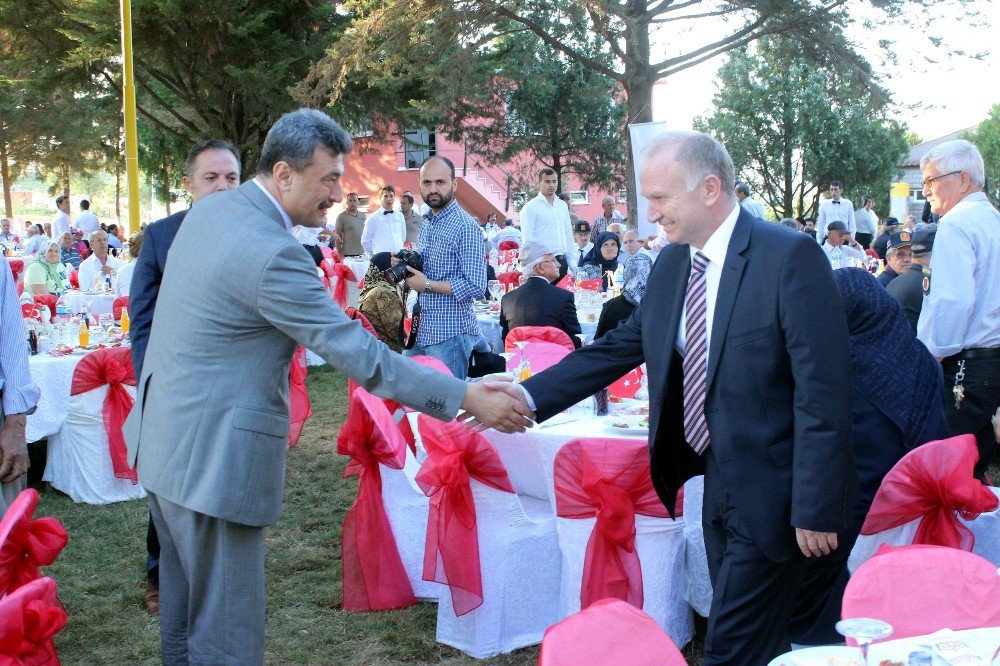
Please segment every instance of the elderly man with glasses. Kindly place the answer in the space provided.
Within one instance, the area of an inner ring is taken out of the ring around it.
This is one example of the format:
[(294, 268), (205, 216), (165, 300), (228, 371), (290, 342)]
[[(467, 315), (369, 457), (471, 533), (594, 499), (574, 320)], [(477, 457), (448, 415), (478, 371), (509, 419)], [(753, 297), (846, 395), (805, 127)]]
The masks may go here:
[(528, 243), (521, 250), (520, 257), (524, 274), (529, 277), (524, 284), (502, 297), (500, 319), (502, 336), (505, 340), (511, 329), (523, 326), (550, 326), (565, 331), (576, 347), (580, 346), (578, 335), (582, 333), (576, 309), (574, 297), (571, 292), (551, 284), (559, 275), (559, 264), (555, 254), (541, 244)]

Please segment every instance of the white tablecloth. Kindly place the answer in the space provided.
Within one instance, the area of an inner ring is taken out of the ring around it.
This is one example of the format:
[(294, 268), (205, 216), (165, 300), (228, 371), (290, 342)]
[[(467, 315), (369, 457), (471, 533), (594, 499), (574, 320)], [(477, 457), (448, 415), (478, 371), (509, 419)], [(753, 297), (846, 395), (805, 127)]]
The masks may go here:
[[(499, 353), (503, 352), (502, 330), (500, 324), (499, 315), (485, 314), (480, 313), (476, 315), (483, 336), (494, 353)], [(580, 317), (581, 332), (586, 336), (584, 343), (588, 344), (593, 341), (597, 326), (597, 318), (595, 317), (593, 321), (587, 321), (585, 317)]]
[(114, 293), (92, 294), (88, 294), (77, 291), (70, 291), (65, 294), (71, 313), (81, 313), (83, 307), (87, 305), (89, 313), (96, 314), (112, 314), (115, 297)]
[(57, 357), (44, 354), (29, 357), (29, 367), (32, 379), (40, 388), (40, 399), (35, 412), (26, 418), (26, 441), (31, 442), (37, 441), (59, 431), (67, 415), (73, 374), (76, 366), (85, 354), (80, 353)]
[[(861, 664), (859, 648), (840, 646), (829, 647), (811, 648), (790, 652), (771, 661), (769, 666), (808, 666), (814, 664), (834, 663), (830, 658), (837, 657), (843, 660), (835, 663), (851, 664)], [(931, 636), (944, 637), (945, 633), (967, 644), (973, 653), (979, 656), (987, 666), (991, 665), (994, 653), (1000, 645), (1000, 628), (995, 627), (951, 632), (946, 629)], [(870, 664), (879, 664), (883, 659), (906, 664), (911, 651), (926, 650), (928, 636), (922, 636), (876, 643), (869, 648), (868, 660)], [(935, 655), (933, 662), (934, 666), (948, 666), (948, 662)]]

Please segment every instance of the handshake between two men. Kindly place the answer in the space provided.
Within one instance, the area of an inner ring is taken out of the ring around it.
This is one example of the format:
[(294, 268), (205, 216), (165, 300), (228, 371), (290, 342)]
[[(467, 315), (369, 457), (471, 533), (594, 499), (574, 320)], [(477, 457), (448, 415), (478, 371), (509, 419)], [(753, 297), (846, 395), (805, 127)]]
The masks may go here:
[(459, 421), (465, 422), (467, 427), (480, 431), (492, 428), (504, 433), (523, 432), (534, 424), (534, 415), (522, 390), (514, 384), (510, 376), (501, 374), (487, 376), (482, 381), (469, 383), (461, 407), (463, 411), (458, 417)]

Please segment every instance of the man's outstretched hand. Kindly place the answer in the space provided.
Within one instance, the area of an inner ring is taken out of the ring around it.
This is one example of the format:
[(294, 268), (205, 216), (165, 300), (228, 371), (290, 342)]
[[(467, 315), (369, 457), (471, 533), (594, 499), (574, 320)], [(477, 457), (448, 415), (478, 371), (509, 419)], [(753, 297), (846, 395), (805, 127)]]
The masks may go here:
[(504, 433), (523, 432), (532, 425), (533, 414), (519, 389), (510, 382), (496, 379), (487, 379), (482, 381), (468, 384), (465, 398), (461, 406), (464, 411), (458, 416), (458, 420), (466, 422), (467, 427), (474, 428), (479, 431), (492, 428)]

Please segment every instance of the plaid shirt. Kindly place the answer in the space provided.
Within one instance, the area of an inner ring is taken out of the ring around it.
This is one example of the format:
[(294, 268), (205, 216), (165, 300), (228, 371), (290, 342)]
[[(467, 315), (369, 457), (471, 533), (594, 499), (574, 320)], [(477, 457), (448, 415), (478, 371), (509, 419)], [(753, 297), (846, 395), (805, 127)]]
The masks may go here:
[(613, 211), (610, 219), (603, 215), (596, 218), (592, 226), (591, 234), (589, 240), (592, 243), (596, 243), (597, 236), (601, 233), (607, 230), (608, 226), (613, 223), (626, 224), (626, 218), (616, 211)]
[(417, 342), (419, 346), (429, 346), (462, 334), (480, 336), (480, 328), (473, 312), (473, 302), (486, 292), (486, 273), (485, 246), (482, 231), (472, 218), (453, 199), (441, 211), (424, 219), (420, 227), (417, 248), (423, 257), (425, 274), (429, 280), (450, 282), (452, 294), (420, 293), (421, 319)]

